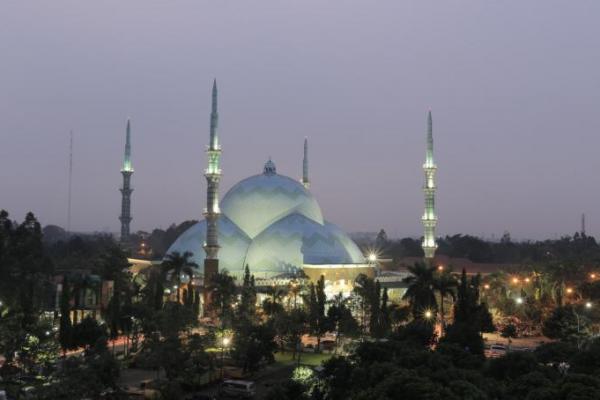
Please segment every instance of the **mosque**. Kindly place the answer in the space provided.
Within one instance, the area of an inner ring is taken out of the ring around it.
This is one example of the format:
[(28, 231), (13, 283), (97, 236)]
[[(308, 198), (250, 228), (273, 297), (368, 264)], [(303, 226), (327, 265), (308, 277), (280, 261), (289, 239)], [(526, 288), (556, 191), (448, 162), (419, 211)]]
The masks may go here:
[[(318, 280), (322, 274), (328, 282), (349, 286), (360, 273), (374, 276), (374, 268), (365, 258), (356, 244), (340, 228), (324, 219), (321, 208), (311, 192), (308, 174), (308, 144), (306, 138), (304, 144), (303, 179), (299, 181), (277, 173), (275, 162), (270, 159), (265, 163), (262, 173), (247, 178), (234, 185), (219, 202), (218, 195), (220, 147), (218, 141), (217, 87), (215, 82), (213, 89), (210, 144), (207, 151), (209, 164), (205, 174), (207, 181), (207, 208), (204, 213), (205, 219), (186, 230), (172, 245), (166, 253), (190, 251), (195, 263), (200, 266), (211, 264), (210, 260), (218, 260), (218, 270), (227, 270), (230, 274), (241, 277), (246, 264), (257, 279), (286, 279), (305, 274), (310, 280)], [(209, 274), (210, 266), (202, 273)]]
[[(349, 295), (357, 276), (363, 274), (376, 279), (384, 286), (394, 290), (400, 289), (399, 298), (405, 287), (403, 281), (408, 272), (391, 272), (375, 266), (383, 267), (386, 260), (365, 256), (351, 238), (338, 227), (324, 219), (322, 210), (310, 190), (308, 159), (308, 141), (304, 140), (303, 176), (300, 181), (278, 174), (275, 164), (270, 158), (265, 164), (262, 172), (244, 179), (233, 186), (220, 201), (219, 196), (221, 147), (218, 133), (217, 86), (213, 83), (209, 144), (206, 149), (208, 164), (204, 174), (207, 181), (207, 192), (204, 219), (191, 227), (177, 238), (167, 252), (191, 252), (199, 272), (194, 278), (201, 287), (207, 284), (217, 272), (225, 270), (240, 280), (246, 264), (257, 280), (257, 286), (286, 285), (293, 279), (307, 278), (314, 282), (324, 275), (328, 296), (342, 292)], [(433, 140), (431, 110), (428, 115), (426, 162), (422, 165), (426, 178), (423, 188), (425, 199), (425, 211), (422, 217), (424, 232), (422, 245), (426, 261), (433, 265), (436, 249), (435, 175), (437, 168), (433, 156)], [(121, 241), (127, 242), (131, 217), (131, 178), (133, 171), (131, 164), (130, 125), (128, 120), (126, 135), (125, 157), (122, 172), (123, 178), (121, 212)], [(135, 268), (142, 270), (154, 262), (130, 259)]]

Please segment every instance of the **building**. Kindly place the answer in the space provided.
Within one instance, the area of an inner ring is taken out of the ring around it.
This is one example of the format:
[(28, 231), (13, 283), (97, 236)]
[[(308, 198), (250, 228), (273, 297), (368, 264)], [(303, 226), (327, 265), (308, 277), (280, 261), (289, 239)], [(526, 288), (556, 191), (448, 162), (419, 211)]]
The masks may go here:
[(219, 270), (226, 270), (234, 276), (241, 277), (247, 264), (257, 280), (286, 279), (303, 275), (314, 281), (324, 275), (328, 285), (335, 285), (337, 291), (349, 292), (355, 279), (361, 272), (374, 277), (374, 268), (367, 262), (358, 247), (341, 229), (325, 220), (320, 207), (311, 192), (308, 174), (308, 142), (305, 138), (301, 182), (277, 173), (275, 164), (270, 158), (265, 164), (262, 173), (245, 179), (233, 186), (219, 202), (218, 190), (221, 174), (219, 164), (221, 153), (218, 134), (217, 89), (215, 80), (212, 91), (212, 107), (210, 119), (210, 137), (207, 151), (208, 167), (205, 172), (207, 183), (207, 207), (204, 213), (205, 218), (184, 232), (173, 244), (166, 253), (191, 251), (205, 283), (210, 281), (210, 277)]
[[(320, 207), (313, 195), (302, 183), (277, 173), (275, 163), (269, 159), (264, 166), (263, 173), (246, 178), (232, 187), (220, 203), (220, 217), (218, 221), (219, 269), (226, 269), (233, 275), (241, 276), (245, 265), (249, 265), (252, 272), (257, 278), (271, 278), (297, 275), (301, 270), (314, 281), (322, 275), (329, 281), (343, 280), (350, 282), (361, 272), (373, 276), (373, 269), (355, 243), (338, 227), (325, 220)], [(205, 255), (203, 245), (206, 235), (206, 221), (202, 220), (179, 236), (168, 252), (192, 252), (195, 263), (202, 266)]]

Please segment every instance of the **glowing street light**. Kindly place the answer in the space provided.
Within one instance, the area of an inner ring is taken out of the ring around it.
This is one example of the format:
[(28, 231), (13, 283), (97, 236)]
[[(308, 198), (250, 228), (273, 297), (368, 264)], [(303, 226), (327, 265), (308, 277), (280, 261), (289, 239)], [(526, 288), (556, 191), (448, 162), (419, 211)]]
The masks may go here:
[(587, 302), (586, 301), (585, 306), (587, 309), (591, 309), (593, 305), (591, 302)]
[(373, 263), (377, 261), (377, 255), (374, 253), (370, 253), (368, 256), (368, 261), (371, 263)]
[(570, 288), (566, 288), (566, 293), (571, 294), (573, 293), (573, 289), (569, 287)]
[(424, 313), (424, 317), (427, 319), (431, 319), (433, 315), (431, 311), (432, 310), (426, 310)]
[(596, 275), (597, 276), (595, 273), (591, 273), (590, 276), (591, 279), (596, 279)]
[(516, 303), (520, 305), (521, 304), (523, 304), (523, 298), (519, 297), (518, 296), (515, 300)]
[(512, 283), (516, 284), (519, 283), (519, 279), (515, 277), (515, 278), (512, 279)]
[(439, 270), (437, 271), (443, 271), (444, 270), (444, 266), (443, 265), (439, 265), (437, 269)]
[(228, 337), (224, 337), (222, 338), (221, 355), (221, 379), (223, 379), (224, 375), (224, 349), (229, 346), (231, 339)]
[(489, 288), (490, 290), (490, 285), (489, 284), (485, 284), (484, 287), (484, 289), (488, 290)]
[(531, 282), (530, 281), (530, 278), (526, 278), (523, 280), (527, 283)]

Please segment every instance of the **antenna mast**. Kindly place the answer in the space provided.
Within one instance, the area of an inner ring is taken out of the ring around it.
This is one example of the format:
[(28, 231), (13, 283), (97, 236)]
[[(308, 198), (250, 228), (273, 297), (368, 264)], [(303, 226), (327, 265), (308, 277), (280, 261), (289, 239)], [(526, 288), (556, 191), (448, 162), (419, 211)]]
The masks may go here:
[(67, 233), (70, 233), (71, 229), (71, 209), (72, 187), (72, 178), (73, 156), (73, 132), (71, 129), (70, 134), (69, 160), (69, 165), (68, 188), (68, 199), (67, 222)]

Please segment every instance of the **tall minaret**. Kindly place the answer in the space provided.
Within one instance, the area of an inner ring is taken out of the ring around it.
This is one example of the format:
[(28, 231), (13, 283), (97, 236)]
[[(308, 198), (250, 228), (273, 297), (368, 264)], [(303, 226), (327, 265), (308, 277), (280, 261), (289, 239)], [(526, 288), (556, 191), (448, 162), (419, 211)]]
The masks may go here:
[(122, 194), (121, 214), (119, 218), (121, 222), (121, 234), (120, 238), (122, 242), (128, 242), (130, 231), (130, 223), (132, 219), (131, 214), (131, 195), (133, 191), (130, 185), (131, 177), (134, 171), (131, 164), (131, 138), (130, 119), (127, 119), (125, 151), (123, 165), (121, 172), (123, 179), (123, 185), (120, 190)]
[[(218, 273), (218, 252), (220, 247), (218, 243), (218, 228), (217, 224), (220, 213), (219, 205), (218, 190), (221, 175), (221, 171), (219, 165), (221, 150), (219, 143), (217, 130), (218, 126), (217, 95), (217, 87), (215, 78), (213, 85), (212, 92), (212, 110), (210, 116), (210, 142), (207, 150), (208, 162), (208, 166), (205, 171), (205, 175), (207, 182), (207, 207), (203, 213), (207, 223), (206, 237), (204, 248), (206, 256), (204, 262), (204, 285), (208, 287), (213, 276)], [(210, 301), (210, 297), (205, 289), (205, 307)]]
[(427, 144), (426, 159), (423, 167), (425, 174), (425, 183), (423, 188), (425, 196), (425, 211), (422, 220), (424, 228), (424, 236), (422, 244), (426, 260), (430, 262), (433, 258), (437, 247), (436, 242), (436, 233), (437, 217), (435, 211), (435, 175), (437, 167), (434, 162), (433, 153), (432, 115), (430, 110), (428, 114)]
[(301, 182), (306, 189), (308, 190), (310, 187), (310, 183), (308, 173), (308, 143), (307, 138), (305, 138), (304, 142), (304, 146), (303, 167), (303, 176)]

